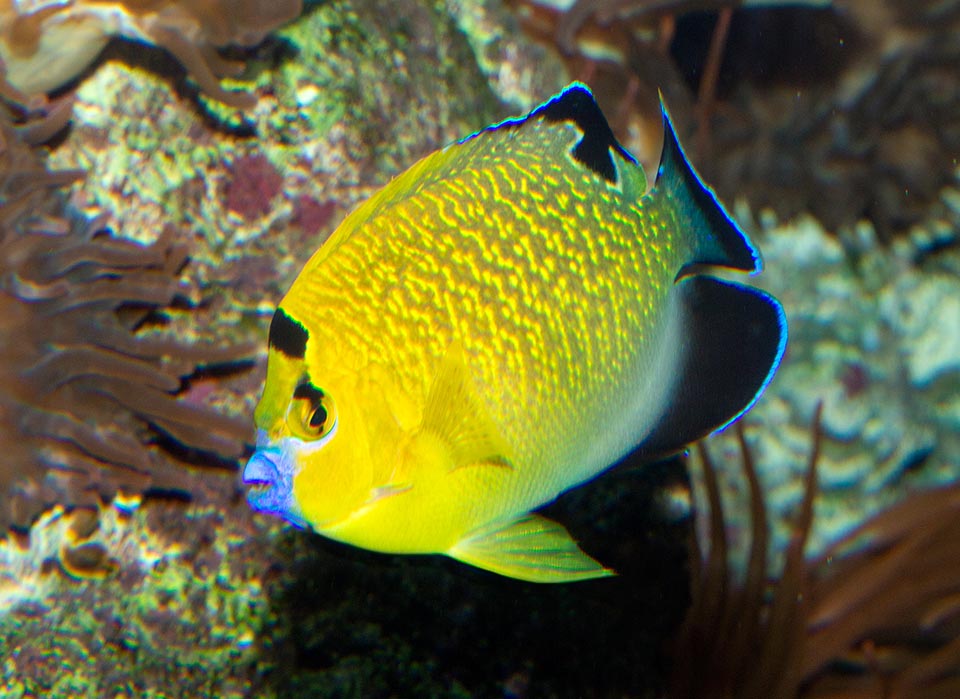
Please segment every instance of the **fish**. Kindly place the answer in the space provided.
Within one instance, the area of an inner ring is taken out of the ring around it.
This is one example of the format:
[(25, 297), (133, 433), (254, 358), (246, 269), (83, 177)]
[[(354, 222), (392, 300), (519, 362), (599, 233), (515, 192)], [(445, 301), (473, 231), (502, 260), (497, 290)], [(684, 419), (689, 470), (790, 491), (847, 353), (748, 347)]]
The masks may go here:
[(619, 144), (588, 87), (575, 82), (521, 118), (506, 119), (422, 158), (350, 213), (306, 264), (277, 308), (269, 327), (265, 387), (254, 414), (258, 442), (242, 474), (251, 508), (356, 547), (393, 554), (443, 554), (475, 567), (528, 582), (573, 582), (615, 573), (582, 550), (562, 525), (534, 512), (566, 490), (590, 480), (632, 452), (650, 460), (674, 452), (741, 417), (769, 384), (784, 353), (788, 328), (779, 301), (759, 289), (722, 277), (761, 272), (759, 252), (689, 165), (664, 106), (662, 158), (652, 188), (637, 161)]

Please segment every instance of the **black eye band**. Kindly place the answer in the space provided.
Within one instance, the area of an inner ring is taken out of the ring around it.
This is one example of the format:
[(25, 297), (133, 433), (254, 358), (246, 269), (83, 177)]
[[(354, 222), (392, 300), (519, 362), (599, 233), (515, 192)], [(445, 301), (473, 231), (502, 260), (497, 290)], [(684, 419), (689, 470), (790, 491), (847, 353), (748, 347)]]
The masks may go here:
[(294, 399), (305, 399), (309, 401), (312, 407), (316, 408), (322, 403), (324, 396), (323, 391), (316, 387), (308, 381), (304, 381), (296, 386), (293, 395)]

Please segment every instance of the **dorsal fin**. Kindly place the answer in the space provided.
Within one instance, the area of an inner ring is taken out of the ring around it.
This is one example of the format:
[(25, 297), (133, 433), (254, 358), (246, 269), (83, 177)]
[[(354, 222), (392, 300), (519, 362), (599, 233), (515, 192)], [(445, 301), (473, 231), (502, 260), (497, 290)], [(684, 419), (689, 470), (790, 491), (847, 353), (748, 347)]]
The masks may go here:
[(614, 164), (613, 153), (615, 152), (628, 161), (635, 162), (633, 158), (617, 141), (607, 121), (589, 88), (580, 83), (574, 83), (533, 111), (528, 118), (542, 117), (549, 122), (559, 122), (568, 121), (574, 123), (583, 135), (572, 152), (575, 159), (611, 183), (617, 183), (617, 170)]
[(531, 121), (539, 119), (552, 123), (569, 122), (575, 125), (582, 135), (570, 153), (574, 159), (612, 184), (618, 184), (618, 170), (614, 161), (614, 153), (631, 163), (636, 164), (635, 159), (620, 145), (589, 88), (582, 83), (574, 82), (522, 118), (512, 118), (486, 128), (459, 141), (462, 144), (485, 132), (522, 127)]

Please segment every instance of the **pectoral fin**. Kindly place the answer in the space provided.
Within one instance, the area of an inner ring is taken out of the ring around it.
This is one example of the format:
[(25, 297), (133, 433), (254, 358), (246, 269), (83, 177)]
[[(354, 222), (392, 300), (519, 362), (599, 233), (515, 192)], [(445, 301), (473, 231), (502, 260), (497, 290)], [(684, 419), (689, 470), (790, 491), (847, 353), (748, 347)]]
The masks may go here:
[(370, 497), (364, 505), (370, 505), (380, 500), (407, 492), (412, 488), (412, 484), (408, 482), (401, 483), (395, 482), (373, 488)]
[(582, 551), (562, 525), (537, 515), (529, 514), (515, 520), (496, 523), (480, 530), (471, 536), (459, 542), (447, 554), (465, 563), (509, 577), (532, 582), (549, 583), (571, 582), (614, 575), (614, 571), (606, 568)]
[(476, 387), (469, 375), (461, 346), (456, 342), (451, 344), (441, 361), (438, 371), (428, 395), (422, 422), (422, 431), (436, 438), (445, 448), (449, 457), (450, 470), (482, 462), (510, 468), (509, 448), (476, 392)]

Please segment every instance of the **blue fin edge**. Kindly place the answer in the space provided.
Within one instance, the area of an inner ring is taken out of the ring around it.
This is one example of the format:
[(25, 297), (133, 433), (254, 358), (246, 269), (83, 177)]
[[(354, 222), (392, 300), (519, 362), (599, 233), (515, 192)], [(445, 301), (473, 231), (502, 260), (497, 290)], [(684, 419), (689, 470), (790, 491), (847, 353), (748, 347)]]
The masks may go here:
[(681, 212), (689, 219), (698, 232), (694, 255), (695, 259), (686, 265), (677, 275), (677, 280), (691, 273), (696, 266), (711, 265), (739, 270), (754, 275), (762, 271), (763, 266), (759, 251), (746, 234), (732, 218), (718, 199), (713, 189), (706, 185), (691, 164), (677, 137), (673, 122), (661, 92), (660, 103), (663, 126), (663, 147), (652, 194), (658, 193), (675, 198), (682, 206)]
[(758, 296), (763, 298), (776, 310), (778, 323), (780, 331), (780, 337), (775, 356), (765, 377), (753, 397), (747, 405), (725, 423), (713, 430), (710, 434), (715, 434), (723, 431), (742, 417), (757, 403), (768, 387), (780, 366), (784, 357), (788, 339), (788, 326), (785, 312), (782, 305), (777, 298), (765, 291), (754, 287), (744, 287), (749, 289)]
[(614, 134), (588, 86), (580, 82), (573, 82), (558, 93), (536, 107), (525, 116), (509, 118), (478, 131), (456, 142), (457, 146), (462, 145), (484, 133), (518, 127), (533, 119), (543, 119), (549, 122), (573, 123), (580, 130), (582, 137), (572, 152), (573, 157), (585, 166), (611, 183), (616, 183), (618, 176), (617, 168), (614, 162), (614, 154), (635, 165), (637, 161), (617, 140)]

